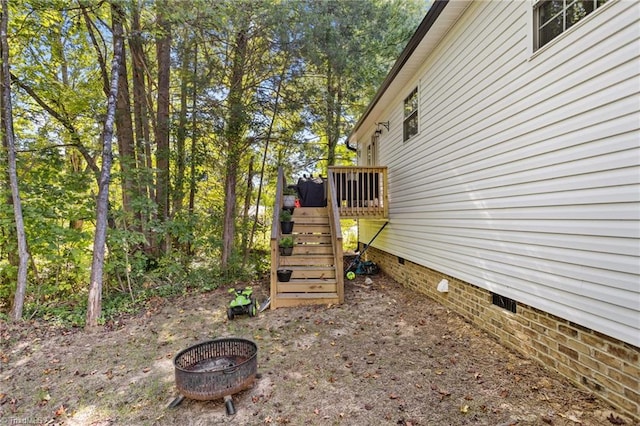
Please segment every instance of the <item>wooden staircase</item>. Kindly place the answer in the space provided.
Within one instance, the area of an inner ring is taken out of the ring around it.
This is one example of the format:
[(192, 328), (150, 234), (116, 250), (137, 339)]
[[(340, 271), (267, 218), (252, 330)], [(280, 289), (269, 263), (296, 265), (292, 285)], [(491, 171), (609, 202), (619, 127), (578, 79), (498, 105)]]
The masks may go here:
[[(329, 167), (325, 184), (327, 207), (299, 207), (294, 210), (293, 215), (294, 226), (293, 231), (294, 247), (292, 256), (280, 256), (278, 243), (282, 236), (279, 216), (284, 204), (284, 190), (287, 186), (282, 166), (278, 170), (272, 227), (270, 239), (271, 257), (270, 296), (272, 309), (288, 306), (340, 303), (344, 303), (344, 281), (341, 218), (365, 218), (371, 220), (387, 220), (388, 214), (386, 167)], [(279, 282), (276, 271), (281, 268), (293, 270), (290, 282)]]
[[(325, 207), (299, 207), (294, 210), (293, 217), (294, 225), (292, 234), (294, 241), (293, 255), (289, 256), (280, 255), (277, 246), (272, 245), (271, 292), (271, 308), (317, 304), (343, 303), (344, 297), (344, 286), (342, 274), (342, 243), (341, 238), (335, 238), (332, 228), (329, 209)], [(289, 269), (293, 271), (290, 282), (279, 282), (277, 276), (277, 269)]]

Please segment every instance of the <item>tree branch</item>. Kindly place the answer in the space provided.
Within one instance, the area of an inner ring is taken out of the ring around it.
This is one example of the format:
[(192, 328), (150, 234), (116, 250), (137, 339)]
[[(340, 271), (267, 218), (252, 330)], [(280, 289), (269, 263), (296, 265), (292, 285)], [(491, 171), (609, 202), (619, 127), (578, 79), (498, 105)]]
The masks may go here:
[(93, 45), (95, 49), (100, 67), (104, 93), (108, 96), (109, 92), (109, 81), (106, 61), (103, 55), (94, 33), (94, 25), (89, 16), (86, 6), (82, 5), (81, 7), (87, 30)]
[(19, 86), (22, 89), (39, 105), (65, 128), (69, 133), (74, 143), (69, 145), (76, 147), (82, 155), (90, 168), (98, 178), (100, 171), (94, 159), (84, 145), (81, 143), (80, 136), (77, 130), (70, 120), (54, 109), (43, 99), (30, 86), (18, 79), (15, 75), (11, 74), (11, 80)]

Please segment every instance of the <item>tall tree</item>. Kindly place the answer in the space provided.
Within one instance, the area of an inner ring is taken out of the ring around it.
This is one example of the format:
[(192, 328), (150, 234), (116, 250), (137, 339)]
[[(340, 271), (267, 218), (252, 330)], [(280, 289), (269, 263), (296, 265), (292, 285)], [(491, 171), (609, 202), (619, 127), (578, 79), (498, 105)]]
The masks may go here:
[(229, 265), (229, 261), (233, 250), (236, 224), (236, 213), (238, 172), (244, 146), (244, 140), (247, 123), (246, 118), (246, 111), (244, 105), (245, 88), (244, 83), (245, 63), (247, 52), (247, 32), (243, 29), (239, 29), (236, 34), (233, 45), (232, 62), (228, 102), (228, 115), (225, 133), (226, 152), (224, 190), (225, 195), (224, 202), (224, 223), (222, 243), (221, 268), (226, 271)]
[(283, 61), (282, 72), (277, 78), (277, 85), (275, 91), (273, 106), (273, 110), (269, 121), (269, 125), (266, 134), (259, 176), (259, 181), (256, 199), (255, 216), (247, 239), (248, 241), (244, 249), (243, 262), (243, 266), (246, 264), (251, 246), (257, 229), (259, 218), (260, 205), (262, 194), (265, 171), (269, 150), (270, 143), (272, 138), (279, 111), (282, 90), (286, 72), (290, 65), (289, 55), (285, 55), (285, 60)]
[(119, 78), (123, 49), (122, 10), (115, 2), (112, 6), (112, 14), (120, 16), (113, 18), (114, 53), (111, 67), (112, 71), (109, 95), (107, 101), (107, 108), (102, 139), (102, 162), (96, 206), (96, 225), (93, 249), (93, 257), (91, 269), (90, 282), (86, 320), (86, 327), (90, 329), (98, 325), (98, 320), (101, 314), (102, 304), (102, 290), (108, 214), (109, 214), (109, 187), (111, 175), (112, 159), (112, 143), (119, 83)]
[(187, 30), (183, 31), (181, 42), (178, 45), (178, 53), (181, 61), (179, 77), (180, 81), (180, 86), (178, 118), (175, 141), (176, 150), (175, 155), (175, 175), (172, 198), (172, 216), (178, 213), (182, 210), (184, 200), (185, 192), (186, 156), (186, 146), (188, 119), (188, 96), (192, 93), (189, 88), (189, 83), (194, 81), (190, 67), (192, 61), (194, 50), (191, 45), (196, 43), (192, 39), (193, 35)]
[[(137, 165), (135, 157), (135, 149), (131, 106), (128, 79), (126, 46), (123, 46), (121, 65), (119, 72), (119, 85), (115, 119), (120, 165), (122, 193), (122, 208), (129, 220), (133, 219), (135, 215), (131, 199), (136, 195), (135, 180)], [(88, 34), (94, 47), (100, 68), (105, 96), (109, 96), (109, 74), (105, 56), (96, 35), (97, 30), (87, 5), (82, 3), (81, 7)], [(122, 18), (115, 14), (112, 19), (118, 20)], [(122, 22), (115, 23), (121, 26)]]
[[(169, 5), (167, 0), (158, 0), (157, 6), (158, 18), (158, 36), (156, 40), (156, 50), (158, 71), (157, 92), (157, 116), (155, 133), (156, 145), (156, 160), (157, 170), (156, 193), (156, 202), (158, 209), (158, 219), (163, 224), (169, 217), (170, 210), (169, 195), (170, 179), (169, 166), (170, 148), (169, 144), (170, 136), (170, 77), (171, 55), (171, 25), (168, 17), (169, 11)], [(167, 248), (166, 237), (160, 246), (164, 252)]]
[(11, 90), (11, 80), (9, 58), (8, 29), (8, 7), (7, 0), (2, 0), (2, 15), (0, 19), (0, 46), (2, 62), (2, 127), (4, 144), (7, 150), (8, 170), (11, 190), (15, 224), (18, 243), (18, 252), (19, 264), (14, 302), (11, 315), (12, 319), (17, 321), (22, 317), (26, 288), (29, 257), (20, 196), (16, 166), (16, 151), (14, 138)]
[[(195, 211), (195, 202), (197, 181), (196, 178), (196, 169), (198, 162), (197, 148), (198, 144), (197, 117), (196, 111), (197, 105), (197, 96), (198, 86), (197, 82), (198, 62), (198, 44), (196, 41), (194, 45), (192, 83), (192, 103), (191, 134), (191, 140), (190, 149), (191, 155), (190, 168), (189, 191), (188, 212), (191, 224), (192, 223)], [(193, 247), (191, 239), (190, 239), (187, 245), (187, 256), (193, 256)]]
[(309, 103), (309, 110), (315, 122), (312, 128), (322, 141), (324, 157), (319, 171), (325, 173), (327, 165), (334, 165), (339, 159), (337, 154), (338, 144), (343, 139), (350, 121), (357, 117), (414, 31), (425, 7), (425, 2), (403, 0), (359, 2), (344, 2), (333, 0), (319, 2), (309, 0), (303, 3), (308, 23), (303, 51), (309, 87), (314, 88), (313, 101)]
[[(133, 205), (133, 198), (139, 195), (140, 188), (135, 182), (138, 175), (134, 137), (130, 96), (128, 78), (126, 45), (122, 45), (122, 51), (121, 66), (119, 72), (119, 83), (115, 119), (120, 165), (122, 192), (122, 206), (128, 221), (133, 222), (137, 215)], [(124, 19), (117, 12), (114, 16), (114, 20)], [(117, 22), (117, 25), (122, 26), (124, 22)], [(135, 223), (135, 228), (139, 228), (138, 223)]]
[[(140, 20), (140, 10), (142, 6), (140, 0), (131, 0), (131, 33), (129, 38), (129, 45), (131, 54), (132, 70), (133, 113), (134, 117), (136, 155), (139, 178), (138, 182), (141, 200), (155, 200), (155, 190), (152, 184), (154, 179), (149, 178), (150, 172), (153, 168), (151, 141), (150, 111), (151, 107), (147, 101), (146, 71), (148, 67), (148, 60), (144, 50), (143, 35)], [(147, 204), (146, 209), (141, 209), (139, 216), (141, 230), (148, 242), (154, 241), (147, 225), (152, 218), (149, 212), (151, 210)], [(147, 247), (148, 251), (153, 251), (153, 247)]]
[[(222, 179), (224, 183), (222, 221), (221, 268), (226, 274), (235, 266), (230, 263), (238, 244), (248, 247), (249, 241), (235, 230), (241, 222), (242, 212), (237, 193), (243, 192), (247, 201), (247, 193), (240, 188), (245, 176), (248, 184), (250, 159), (259, 154), (256, 150), (267, 134), (274, 103), (273, 94), (276, 90), (274, 71), (280, 70), (282, 48), (279, 32), (285, 32), (289, 24), (282, 14), (290, 9), (284, 4), (277, 2), (259, 2), (243, 1), (228, 3), (218, 9), (222, 15), (230, 18), (216, 21), (216, 45), (210, 44), (211, 53), (208, 68), (219, 70), (213, 79), (213, 86), (209, 93), (214, 93), (213, 104), (218, 105), (222, 120), (217, 133), (220, 143), (219, 157), (223, 172)], [(250, 198), (254, 196), (252, 187)]]

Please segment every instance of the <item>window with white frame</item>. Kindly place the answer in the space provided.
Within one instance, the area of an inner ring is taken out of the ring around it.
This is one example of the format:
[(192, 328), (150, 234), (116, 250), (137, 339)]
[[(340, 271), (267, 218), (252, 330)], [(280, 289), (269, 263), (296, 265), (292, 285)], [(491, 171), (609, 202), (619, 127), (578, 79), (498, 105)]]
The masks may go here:
[(539, 49), (605, 3), (609, 0), (545, 0), (534, 3), (535, 37), (535, 49)]
[(404, 99), (404, 110), (403, 133), (403, 141), (406, 141), (418, 133), (418, 89), (416, 88)]
[(379, 135), (375, 131), (371, 138), (370, 142), (366, 148), (367, 152), (366, 165), (369, 166), (377, 165), (377, 143), (379, 139)]

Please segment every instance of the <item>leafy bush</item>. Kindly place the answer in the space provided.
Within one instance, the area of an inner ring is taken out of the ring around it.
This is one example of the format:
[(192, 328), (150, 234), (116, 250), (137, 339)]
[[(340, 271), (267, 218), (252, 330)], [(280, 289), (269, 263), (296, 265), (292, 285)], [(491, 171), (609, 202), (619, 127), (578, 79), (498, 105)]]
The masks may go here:
[(292, 247), (293, 247), (293, 238), (291, 237), (283, 237), (285, 238), (281, 238), (279, 242), (279, 247), (287, 248)]
[(297, 191), (295, 188), (289, 187), (285, 187), (283, 191), (283, 195), (293, 195), (297, 196)]
[(282, 210), (280, 213), (279, 218), (281, 222), (290, 222), (292, 219), (292, 213), (288, 210)]

